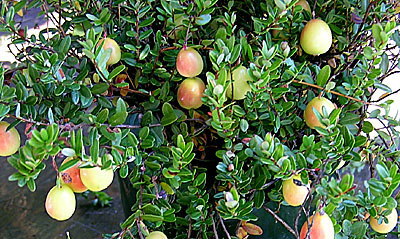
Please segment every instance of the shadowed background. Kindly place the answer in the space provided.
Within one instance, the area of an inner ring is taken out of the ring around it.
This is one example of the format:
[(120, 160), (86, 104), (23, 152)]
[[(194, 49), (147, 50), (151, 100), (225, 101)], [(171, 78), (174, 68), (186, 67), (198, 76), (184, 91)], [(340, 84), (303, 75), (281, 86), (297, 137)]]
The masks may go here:
[[(54, 220), (47, 215), (44, 205), (47, 193), (55, 184), (56, 172), (51, 168), (50, 161), (46, 161), (47, 167), (40, 175), (36, 181), (37, 188), (34, 193), (30, 192), (27, 187), (19, 188), (16, 182), (9, 182), (8, 177), (16, 171), (7, 161), (6, 157), (0, 157), (0, 239), (29, 239), (34, 238), (43, 239), (66, 238), (66, 233), (68, 230), (71, 239), (93, 239), (102, 238), (102, 233), (112, 233), (120, 230), (119, 223), (123, 221), (124, 217), (119, 192), (118, 181), (115, 177), (113, 183), (105, 192), (114, 198), (110, 207), (101, 208), (93, 206), (92, 201), (86, 199), (79, 194), (75, 194), (77, 201), (77, 207), (75, 213), (69, 220), (61, 222)], [(24, 144), (25, 140), (23, 125), (19, 125), (17, 128), (21, 135), (21, 143)], [(61, 160), (57, 160), (59, 165)]]

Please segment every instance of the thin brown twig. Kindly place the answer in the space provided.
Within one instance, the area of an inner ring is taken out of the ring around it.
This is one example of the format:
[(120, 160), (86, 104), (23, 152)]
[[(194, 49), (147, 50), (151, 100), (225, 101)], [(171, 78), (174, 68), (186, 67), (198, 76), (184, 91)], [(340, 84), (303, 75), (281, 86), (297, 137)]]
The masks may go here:
[[(320, 212), (316, 212), (313, 217), (311, 221), (311, 223), (309, 223), (309, 215), (307, 215), (306, 224), (307, 222), (307, 233), (305, 239), (312, 239), (310, 238), (311, 230), (311, 229), (315, 221), (316, 215), (317, 213), (321, 213)], [(310, 212), (311, 204), (311, 202), (308, 207), (308, 213)]]
[(278, 221), (291, 233), (297, 238), (297, 235), (295, 231), (281, 218), (274, 212), (272, 210), (265, 206), (263, 206), (263, 209), (269, 213)]
[[(264, 190), (271, 186), (280, 180), (279, 178), (275, 178), (277, 179), (273, 179), (273, 180), (266, 183), (262, 186), (260, 190)], [(256, 189), (252, 189), (248, 192), (251, 193), (252, 193), (258, 190)]]
[(189, 222), (188, 237), (186, 238), (190, 239), (191, 238), (192, 228), (192, 222), (191, 218), (189, 218)]
[(209, 127), (207, 124), (203, 124), (200, 128), (196, 129), (193, 133), (189, 134), (189, 136), (197, 136), (198, 133)]
[[(15, 116), (10, 114), (7, 114), (6, 117), (13, 118), (19, 120), (20, 120), (26, 123), (30, 123), (35, 125), (48, 126), (52, 124), (48, 123), (45, 123), (24, 118)], [(119, 128), (132, 129), (136, 129), (143, 128), (143, 126), (139, 125), (124, 125), (124, 124), (112, 126), (107, 124), (100, 124), (100, 126), (104, 126), (112, 128)], [(66, 123), (69, 125), (67, 126), (72, 128), (71, 129), (81, 128), (87, 126), (94, 126), (94, 124), (80, 123), (82, 124), (75, 125), (71, 123)], [(163, 125), (159, 123), (154, 123), (156, 124), (150, 124), (146, 126), (150, 128), (155, 127), (160, 127)], [(59, 128), (60, 127), (65, 125), (62, 125), (58, 124)]]
[[(124, 88), (124, 91), (126, 91), (130, 93), (140, 94), (143, 95), (150, 96), (151, 94), (137, 90), (132, 89)], [(117, 90), (121, 90), (120, 88), (116, 88)], [(112, 84), (110, 84), (110, 86), (115, 86)]]
[(151, 70), (150, 77), (149, 76), (150, 80), (152, 78), (158, 62), (159, 60), (159, 56), (160, 58), (161, 53), (165, 52), (163, 51), (174, 50), (178, 48), (175, 46), (169, 46), (171, 47), (166, 47), (159, 50), (157, 57), (156, 57), (154, 62), (153, 65), (152, 72)]
[(52, 165), (53, 169), (57, 172), (57, 177), (59, 177), (59, 171), (55, 160), (55, 156), (52, 156)]
[[(15, 35), (20, 37), (23, 40), (28, 42), (28, 43), (45, 50), (50, 51), (54, 53), (55, 51), (54, 49), (46, 46), (42, 44), (38, 43), (31, 42), (29, 38), (27, 38), (24, 36), (19, 35), (18, 31), (9, 25), (4, 19), (5, 18), (0, 17), (0, 23), (5, 24)], [(22, 50), (17, 48), (18, 51), (20, 51)], [(11, 49), (9, 48), (11, 53), (12, 53)], [(28, 57), (28, 55), (25, 56)], [(15, 56), (14, 53), (13, 55)]]
[(145, 239), (143, 234), (141, 230), (139, 220), (136, 221), (137, 224), (138, 232), (140, 239)]
[(231, 237), (225, 225), (221, 216), (219, 212), (217, 210), (217, 213), (219, 217), (220, 222), (226, 235), (228, 239), (231, 239)]
[[(315, 187), (315, 185), (319, 183), (326, 170), (328, 163), (331, 159), (329, 158), (324, 162), (324, 166), (322, 170), (320, 170), (316, 180), (314, 180), (306, 197), (306, 199), (300, 209), (296, 218), (295, 225), (297, 233), (297, 225), (299, 217), (301, 213), (301, 209), (305, 210), (304, 209), (305, 204), (306, 204), (308, 200), (309, 202), (306, 215), (307, 221), (308, 222), (309, 218), (309, 213), (311, 209), (311, 205), (313, 198), (312, 192)], [(314, 216), (311, 224), (308, 223), (308, 229), (307, 231), (306, 238), (308, 238), (309, 239), (311, 230), (310, 230), (313, 225), (315, 218)]]
[(315, 0), (313, 6), (312, 13), (312, 17), (315, 18), (315, 12), (317, 4), (317, 0)]
[(187, 47), (187, 43), (190, 30), (191, 25), (192, 17), (190, 17), (189, 22), (187, 29), (187, 30), (184, 42), (183, 48), (185, 51)]
[(14, 119), (22, 121), (26, 123), (29, 123), (37, 125), (47, 126), (51, 125), (49, 123), (45, 123), (36, 121), (29, 119), (27, 119), (20, 117), (15, 116), (10, 114), (6, 114), (6, 117), (10, 118), (14, 118)]
[[(386, 141), (382, 136), (381, 134), (378, 134), (378, 136), (382, 141), (386, 148), (387, 149), (389, 149), (390, 148)], [(394, 142), (391, 134), (389, 132), (389, 137), (391, 137), (391, 140)], [(385, 125), (379, 118), (378, 120), (384, 125)]]
[(219, 239), (218, 234), (216, 229), (216, 225), (213, 217), (212, 216), (212, 221), (214, 236), (215, 234), (215, 239)]
[[(121, 231), (118, 235), (118, 238), (116, 239), (123, 239), (125, 235), (128, 230), (126, 227), (125, 229)], [(114, 235), (111, 239), (115, 238), (115, 237)]]
[(369, 105), (371, 105), (380, 106), (378, 105), (370, 102), (366, 102), (362, 100), (357, 99), (353, 97), (342, 94), (331, 90), (327, 91), (322, 87), (314, 84), (301, 81), (297, 80), (294, 79), (293, 82), (301, 84), (315, 88), (325, 91), (329, 93), (330, 93), (347, 98), (354, 101)]
[(132, 233), (131, 230), (128, 229), (127, 231), (128, 233), (131, 237), (131, 238), (135, 238), (134, 237)]
[(61, 0), (59, 0), (59, 9), (58, 7), (59, 13), (58, 11), (59, 16), (58, 23), (61, 28), (62, 23), (61, 25), (62, 15), (61, 11), (62, 13), (61, 6)]
[[(389, 93), (383, 96), (376, 100), (370, 102), (379, 102), (388, 97), (392, 95), (396, 94), (400, 92), (400, 89), (396, 89), (398, 90), (391, 92), (393, 93)], [(397, 73), (399, 73), (398, 71)]]
[(370, 14), (369, 13), (372, 7), (372, 5), (377, 4), (375, 3), (379, 1), (377, 0), (374, 1), (369, 3), (368, 7), (367, 8), (362, 22), (358, 29), (358, 30), (356, 34), (353, 38), (352, 42), (349, 45), (350, 48), (352, 45), (353, 44), (357, 41), (360, 35), (360, 33), (361, 33), (366, 22), (367, 18)]
[(136, 43), (138, 47), (137, 48), (137, 57), (139, 60), (140, 56), (140, 41), (139, 36), (140, 38), (139, 29), (139, 10), (137, 9), (135, 13), (136, 13), (136, 25), (135, 23), (136, 27)]

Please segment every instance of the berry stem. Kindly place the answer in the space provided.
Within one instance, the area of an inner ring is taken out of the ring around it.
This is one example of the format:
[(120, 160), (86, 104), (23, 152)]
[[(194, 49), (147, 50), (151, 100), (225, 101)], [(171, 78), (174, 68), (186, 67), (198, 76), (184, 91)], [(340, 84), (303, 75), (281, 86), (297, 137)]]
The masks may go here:
[(183, 48), (185, 51), (187, 47), (187, 43), (190, 30), (191, 25), (192, 17), (189, 18), (189, 23), (188, 25), (186, 34), (184, 43)]

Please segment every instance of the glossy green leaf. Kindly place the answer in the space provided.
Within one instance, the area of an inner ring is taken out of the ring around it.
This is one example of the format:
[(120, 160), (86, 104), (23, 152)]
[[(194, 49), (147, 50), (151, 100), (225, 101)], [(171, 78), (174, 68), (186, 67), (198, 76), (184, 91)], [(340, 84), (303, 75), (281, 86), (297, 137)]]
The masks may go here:
[(327, 81), (329, 80), (331, 72), (331, 69), (329, 65), (325, 65), (320, 71), (317, 76), (317, 85), (324, 87)]
[(119, 66), (112, 70), (113, 71), (109, 74), (108, 79), (110, 82), (113, 79), (119, 74), (123, 71), (125, 70), (125, 66), (123, 65), (119, 65)]
[(172, 107), (169, 103), (164, 103), (162, 109), (163, 115), (164, 115), (161, 120), (161, 124), (164, 126), (170, 125), (171, 124), (177, 120), (178, 118), (175, 113), (175, 112)]
[(71, 160), (70, 160), (67, 162), (63, 164), (59, 167), (59, 172), (62, 172), (71, 168), (76, 165), (76, 164), (80, 162), (80, 160), (78, 159), (73, 159)]

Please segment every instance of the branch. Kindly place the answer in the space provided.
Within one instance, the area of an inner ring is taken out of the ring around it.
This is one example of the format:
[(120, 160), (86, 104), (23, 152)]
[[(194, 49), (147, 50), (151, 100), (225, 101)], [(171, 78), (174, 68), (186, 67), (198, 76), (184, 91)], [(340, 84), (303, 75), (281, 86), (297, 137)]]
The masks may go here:
[(264, 206), (263, 205), (263, 209), (267, 211), (269, 213), (278, 221), (291, 233), (297, 238), (297, 234), (296, 233), (286, 222), (270, 209), (268, 207)]
[(352, 42), (348, 45), (351, 47), (358, 39), (366, 22), (367, 18), (369, 15), (369, 13), (373, 5), (377, 3), (380, 0), (376, 0), (374, 1), (369, 3), (369, 4), (367, 8), (362, 22), (358, 29), (357, 33), (356, 34), (353, 38)]
[(139, 220), (136, 221), (137, 224), (138, 232), (140, 239), (145, 239), (141, 230)]
[[(273, 179), (273, 180), (266, 183), (262, 186), (260, 190), (264, 190), (271, 186), (280, 180), (279, 178), (277, 178)], [(248, 192), (251, 193), (252, 193), (258, 190), (256, 189), (252, 189)]]
[(192, 221), (190, 217), (189, 220), (189, 224), (188, 237), (186, 238), (190, 239), (191, 238), (192, 228)]
[[(324, 166), (322, 170), (319, 170), (319, 173), (316, 179), (312, 183), (305, 200), (304, 201), (302, 205), (301, 205), (296, 217), (295, 222), (295, 228), (297, 237), (295, 238), (299, 238), (298, 229), (298, 221), (300, 217), (301, 213), (301, 212), (303, 209), (307, 219), (308, 222), (309, 214), (310, 210), (313, 196), (312, 195), (313, 188), (315, 188), (315, 185), (320, 182), (320, 181), (326, 170), (326, 167), (328, 163), (331, 159), (329, 157), (323, 164)], [(313, 217), (313, 222), (312, 220), (311, 226), (309, 223), (308, 232), (306, 238), (308, 238), (310, 230), (310, 228), (312, 225), (314, 221), (315, 217)], [(309, 200), (310, 202), (308, 206), (308, 212), (305, 211), (304, 207)]]
[[(148, 96), (150, 96), (150, 94), (148, 93), (137, 90), (136, 90), (125, 88), (122, 89), (130, 93), (140, 94)], [(122, 88), (115, 88), (115, 89), (120, 91)], [(110, 86), (114, 86), (111, 82)], [(114, 88), (113, 89), (114, 91)]]
[(218, 234), (216, 228), (215, 222), (213, 217), (211, 217), (212, 219), (213, 230), (215, 237), (215, 239), (219, 239)]
[[(23, 121), (23, 122), (28, 123), (35, 125), (48, 126), (52, 124), (48, 123), (45, 123), (19, 117), (9, 114), (7, 114), (6, 117), (12, 118)], [(126, 125), (122, 124), (120, 125), (112, 126), (108, 124), (100, 124), (100, 126), (106, 126), (110, 128), (116, 128), (135, 129), (139, 129), (143, 127), (144, 126), (138, 125)], [(57, 125), (61, 128), (64, 128), (71, 127), (72, 129), (85, 127), (86, 126), (95, 126), (95, 124), (91, 124), (83, 123), (76, 125), (72, 123), (68, 123), (64, 125), (60, 124)], [(155, 123), (157, 124), (150, 124), (146, 126), (151, 128), (154, 127), (160, 127), (163, 125), (159, 123)]]
[(325, 91), (329, 93), (330, 93), (347, 98), (354, 101), (369, 105), (371, 105), (380, 106), (378, 105), (370, 102), (366, 102), (362, 100), (357, 99), (353, 97), (342, 94), (331, 90), (327, 91), (324, 88), (317, 85), (301, 81), (295, 80), (294, 78), (293, 82), (301, 84), (315, 88)]
[(183, 48), (185, 51), (187, 47), (187, 43), (190, 30), (191, 24), (192, 18), (193, 20), (192, 16), (190, 16), (189, 23), (188, 25), (186, 34), (183, 46)]
[[(386, 96), (381, 97), (377, 100), (371, 101), (372, 102), (379, 102), (388, 97), (392, 95), (396, 94), (400, 92), (400, 89), (397, 90), (391, 93), (384, 95)], [(399, 73), (398, 71), (397, 73)]]
[(219, 219), (224, 231), (227, 236), (228, 239), (231, 239), (231, 237), (228, 231), (227, 230), (222, 218), (219, 212), (216, 210), (219, 217)]
[[(23, 122), (32, 124), (37, 125), (48, 126), (51, 124), (49, 123), (45, 123), (36, 121), (29, 119), (27, 119), (20, 117), (15, 116), (10, 114), (6, 114), (5, 117), (17, 119), (16, 120), (24, 121)], [(3, 104), (2, 102), (1, 104)]]
[[(101, 124), (102, 126), (104, 125), (111, 128), (118, 128), (135, 129), (139, 129), (144, 127), (140, 125), (121, 125), (111, 126), (107, 124)], [(155, 127), (160, 127), (163, 125), (159, 123), (155, 123), (157, 124), (150, 124), (146, 126), (150, 128)], [(90, 126), (94, 126), (92, 125), (87, 125)]]
[[(45, 45), (39, 43), (35, 43), (31, 41), (30, 40), (30, 39), (25, 37), (24, 35), (22, 36), (19, 34), (17, 30), (7, 23), (3, 17), (0, 17), (0, 23), (5, 24), (12, 32), (13, 33), (17, 36), (18, 36), (23, 40), (35, 46), (45, 50), (50, 51), (53, 53), (56, 51), (53, 48), (45, 46)], [(17, 48), (20, 52), (21, 50)]]
[(277, 178), (265, 184), (261, 187), (261, 190), (263, 190), (269, 187), (280, 180), (281, 179)]
[[(310, 238), (311, 236), (311, 229), (315, 221), (316, 216), (317, 212), (315, 212), (313, 217), (311, 223), (309, 223), (309, 219), (311, 218), (307, 217), (306, 221), (307, 225), (307, 233), (305, 239), (312, 239)], [(309, 208), (311, 204), (312, 203), (310, 203)]]
[(160, 55), (165, 51), (179, 49), (175, 46), (170, 46), (172, 47), (167, 47), (160, 49), (156, 58), (155, 59), (154, 64), (153, 62), (153, 67), (149, 77), (150, 80), (152, 78), (154, 73), (156, 69), (157, 64), (159, 60)]

